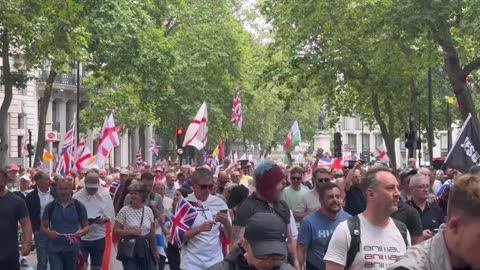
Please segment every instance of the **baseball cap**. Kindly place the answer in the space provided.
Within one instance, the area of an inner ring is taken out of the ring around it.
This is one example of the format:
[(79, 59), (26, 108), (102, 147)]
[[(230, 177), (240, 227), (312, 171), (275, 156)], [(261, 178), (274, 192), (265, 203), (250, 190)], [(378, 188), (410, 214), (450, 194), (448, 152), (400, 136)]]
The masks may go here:
[(15, 171), (19, 171), (19, 168), (16, 164), (12, 163), (7, 167), (7, 172)]
[(255, 256), (262, 256), (276, 254), (287, 256), (287, 246), (286, 242), (287, 234), (286, 224), (276, 213), (262, 213), (257, 213), (250, 218), (247, 222), (244, 236), (250, 245)]
[(127, 175), (129, 175), (129, 171), (126, 169), (121, 169), (120, 172), (120, 174)]
[(85, 188), (99, 188), (100, 184), (98, 183), (85, 183)]

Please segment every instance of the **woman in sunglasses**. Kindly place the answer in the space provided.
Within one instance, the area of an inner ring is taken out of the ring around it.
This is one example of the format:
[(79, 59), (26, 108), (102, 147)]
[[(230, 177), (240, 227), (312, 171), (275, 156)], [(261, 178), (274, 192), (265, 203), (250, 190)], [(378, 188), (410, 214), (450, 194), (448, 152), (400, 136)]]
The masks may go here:
[(211, 195), (211, 191), (214, 187), (213, 175), (210, 169), (200, 167), (192, 174), (192, 185), (193, 193), (187, 197), (187, 201), (196, 209), (197, 213), (192, 226), (184, 235), (184, 245), (181, 251), (181, 269), (198, 270), (203, 270), (223, 260), (222, 242), (220, 240), (220, 234), (222, 230), (225, 236), (231, 236), (231, 225), (228, 216), (228, 208), (224, 200), (217, 196)]

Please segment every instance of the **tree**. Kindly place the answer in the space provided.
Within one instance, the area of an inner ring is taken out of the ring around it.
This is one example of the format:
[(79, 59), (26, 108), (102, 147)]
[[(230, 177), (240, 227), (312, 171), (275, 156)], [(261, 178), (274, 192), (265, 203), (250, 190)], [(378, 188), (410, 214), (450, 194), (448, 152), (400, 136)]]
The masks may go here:
[(443, 63), (444, 67), (447, 72), (451, 88), (460, 104), (459, 110), (464, 120), (470, 113), (478, 131), (478, 117), (471, 94), (471, 90), (468, 89), (466, 82), (466, 77), (480, 67), (480, 57), (476, 51), (475, 46), (475, 41), (479, 36), (477, 29), (478, 27), (479, 19), (476, 15), (479, 10), (479, 1), (470, 0), (468, 1), (393, 1), (389, 11), (390, 19), (398, 25), (403, 35), (413, 38), (426, 35), (439, 46), (443, 54)]

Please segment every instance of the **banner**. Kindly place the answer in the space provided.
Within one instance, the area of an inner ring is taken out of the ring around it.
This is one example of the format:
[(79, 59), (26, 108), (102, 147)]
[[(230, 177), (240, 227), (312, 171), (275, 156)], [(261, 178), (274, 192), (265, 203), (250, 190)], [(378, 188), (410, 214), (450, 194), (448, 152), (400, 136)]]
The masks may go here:
[(454, 145), (450, 150), (445, 160), (444, 165), (452, 168), (464, 173), (468, 172), (471, 167), (475, 165), (480, 165), (480, 155), (478, 151), (480, 148), (480, 143), (478, 135), (473, 125), (471, 115), (469, 115), (465, 121), (461, 129)]

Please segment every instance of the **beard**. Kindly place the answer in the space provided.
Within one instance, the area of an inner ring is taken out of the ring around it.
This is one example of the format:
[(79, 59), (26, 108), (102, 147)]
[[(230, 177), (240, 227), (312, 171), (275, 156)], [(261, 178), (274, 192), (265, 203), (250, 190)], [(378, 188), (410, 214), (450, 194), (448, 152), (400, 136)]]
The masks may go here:
[(330, 206), (326, 208), (327, 212), (334, 214), (338, 214), (336, 213), (340, 212), (341, 208), (340, 205), (330, 205)]

